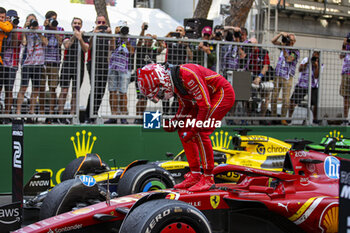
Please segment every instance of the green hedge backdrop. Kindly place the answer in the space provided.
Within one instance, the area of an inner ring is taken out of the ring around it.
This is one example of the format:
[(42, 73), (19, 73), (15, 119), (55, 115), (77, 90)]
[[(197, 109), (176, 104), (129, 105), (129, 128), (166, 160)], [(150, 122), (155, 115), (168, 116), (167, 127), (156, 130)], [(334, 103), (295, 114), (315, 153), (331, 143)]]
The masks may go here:
[[(111, 159), (115, 159), (116, 165), (122, 167), (137, 159), (146, 159), (151, 161), (160, 160), (166, 160), (166, 152), (178, 153), (182, 148), (177, 133), (168, 133), (161, 130), (148, 130), (144, 129), (140, 126), (103, 126), (81, 125), (77, 126), (31, 125), (25, 125), (24, 130), (24, 182), (25, 184), (36, 170), (43, 170), (52, 171), (53, 176), (52, 179), (53, 184), (59, 183), (59, 174), (68, 163), (77, 157), (75, 151), (71, 138), (74, 137), (74, 141), (77, 147), (78, 145), (76, 133), (80, 133), (80, 145), (82, 145), (83, 137), (82, 132), (85, 131), (85, 146), (87, 143), (89, 131), (91, 133), (89, 147), (95, 136), (95, 140), (91, 152), (99, 154), (103, 160), (113, 166)], [(322, 137), (335, 130), (340, 132), (345, 137), (350, 137), (347, 127), (309, 127), (303, 126), (297, 127), (264, 126), (260, 127), (246, 127), (253, 130), (248, 134), (271, 136), (281, 140), (299, 138), (303, 138), (318, 143)], [(0, 172), (1, 178), (0, 193), (11, 192), (11, 164), (12, 158), (11, 139), (11, 125), (0, 126), (0, 140), (1, 155)], [(229, 132), (230, 135), (234, 135), (234, 129), (238, 127), (224, 127), (216, 131), (223, 130)]]

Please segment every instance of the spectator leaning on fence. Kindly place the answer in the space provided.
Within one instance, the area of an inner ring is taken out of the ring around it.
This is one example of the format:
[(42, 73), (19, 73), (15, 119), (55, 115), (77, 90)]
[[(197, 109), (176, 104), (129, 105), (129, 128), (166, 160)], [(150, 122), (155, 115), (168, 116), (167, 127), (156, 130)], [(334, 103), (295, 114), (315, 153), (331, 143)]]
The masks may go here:
[[(80, 87), (83, 81), (85, 65), (85, 54), (88, 50), (89, 46), (88, 41), (88, 37), (84, 36), (84, 32), (81, 30), (83, 23), (82, 19), (74, 17), (71, 24), (74, 35), (69, 35), (63, 40), (63, 44), (65, 49), (64, 58), (62, 66), (60, 82), (61, 92), (59, 96), (58, 107), (58, 112), (60, 115), (64, 113), (64, 105), (65, 103), (71, 79), (72, 81), (72, 91), (71, 106), (70, 113), (73, 114), (76, 112), (76, 96), (78, 69), (78, 62), (80, 58)], [(70, 124), (69, 120), (65, 118), (61, 119), (58, 119), (59, 122), (65, 124)], [(79, 55), (78, 48), (78, 44), (82, 48)]]
[[(6, 21), (6, 9), (5, 9), (2, 7), (0, 7), (0, 43), (0, 51), (1, 52), (3, 40), (7, 38), (9, 32), (13, 29), (13, 26), (10, 21)], [(0, 68), (2, 69), (3, 62), (2, 58), (2, 54), (0, 52), (0, 60), (1, 65)], [(3, 74), (2, 70), (0, 70), (1, 72), (1, 74)]]
[[(166, 57), (166, 61), (171, 64), (174, 65), (178, 65), (186, 63), (186, 60), (192, 60), (193, 58), (193, 54), (191, 49), (190, 48), (188, 43), (183, 41), (166, 41), (167, 52)], [(165, 36), (168, 37), (172, 37), (176, 39), (186, 39), (185, 35), (185, 31), (184, 27), (180, 26), (176, 27), (176, 32), (170, 32)]]
[[(348, 125), (348, 115), (350, 103), (350, 53), (343, 53), (340, 55), (340, 59), (344, 59), (341, 74), (342, 76), (340, 88), (340, 95), (343, 96), (343, 111), (345, 120), (343, 121), (344, 125)], [(348, 34), (344, 39), (342, 47), (342, 50), (346, 51), (350, 51), (350, 33), (348, 33)]]
[[(221, 69), (225, 71), (232, 70), (238, 71), (247, 70), (247, 64), (248, 58), (246, 53), (249, 48), (248, 46), (245, 52), (242, 46), (234, 45), (229, 44), (231, 45), (223, 45), (222, 48), (223, 56), (221, 62), (222, 60), (222, 65)], [(244, 39), (244, 43), (250, 43), (250, 41), (245, 39), (247, 34), (245, 32), (244, 36), (241, 28), (232, 26), (226, 26), (224, 27), (225, 35), (225, 40), (227, 41), (231, 41), (239, 43), (243, 42)]]
[[(110, 37), (103, 36), (99, 35), (96, 39), (96, 45), (93, 44), (93, 37), (90, 38), (89, 43), (89, 53), (90, 55), (88, 59), (87, 67), (90, 77), (90, 82), (92, 88), (93, 86), (94, 95), (93, 114), (97, 115), (100, 107), (105, 90), (107, 81), (108, 73), (108, 61), (109, 45)], [(95, 25), (93, 33), (111, 33), (111, 28), (107, 24), (105, 16), (100, 15), (96, 17)], [(90, 100), (91, 96), (89, 96), (86, 110), (85, 114), (86, 122), (88, 123), (92, 123), (95, 121), (90, 118)], [(92, 83), (92, 60), (94, 60), (95, 64), (94, 83)], [(96, 56), (92, 58), (92, 47), (95, 46)]]
[[(149, 33), (145, 35), (145, 31), (149, 28), (147, 23), (143, 23), (141, 27), (141, 31), (140, 36), (146, 36), (150, 38), (144, 39), (139, 38), (136, 48), (136, 69), (141, 68), (148, 64), (152, 63), (156, 63), (156, 57), (160, 54), (163, 49), (163, 43), (157, 41), (155, 46), (153, 46), (154, 42), (158, 37)], [(136, 111), (136, 115), (142, 115), (145, 110), (147, 106), (147, 98), (140, 92), (137, 81), (135, 81), (136, 92), (137, 96)], [(143, 124), (142, 119), (135, 119), (134, 124)]]
[[(221, 60), (220, 65), (221, 65), (220, 69), (221, 69), (225, 77), (226, 77), (227, 71), (233, 71), (238, 69), (239, 59), (239, 54), (238, 49), (239, 51), (239, 46), (231, 44), (225, 44), (221, 46)], [(224, 30), (225, 41), (230, 42), (234, 42), (234, 41), (233, 33), (231, 31), (232, 27), (230, 26), (226, 26), (225, 25)], [(235, 41), (235, 42), (239, 42), (240, 41)]]
[(312, 77), (311, 82), (311, 103), (313, 114), (313, 122), (318, 124), (317, 115), (318, 86), (319, 75), (320, 71), (319, 60), (320, 51), (314, 51), (311, 58), (305, 57), (301, 62), (299, 66), (299, 79), (294, 89), (294, 91), (290, 100), (289, 116), (292, 117), (295, 107), (303, 101), (306, 95), (308, 95), (309, 79), (310, 71), (309, 73), (310, 67), (310, 62), (312, 67), (311, 76)]
[[(6, 76), (3, 78), (5, 90), (5, 114), (11, 114), (11, 109), (13, 102), (13, 90), (14, 82), (16, 78), (16, 74), (18, 69), (20, 50), (21, 38), (22, 36), (20, 32), (11, 31), (8, 36), (3, 42), (3, 71)], [(10, 21), (14, 29), (19, 28), (18, 26), (19, 22), (19, 18), (15, 10), (8, 10), (6, 14), (6, 21)], [(5, 124), (10, 122), (10, 118), (4, 118), (3, 123)]]
[[(32, 90), (30, 100), (30, 107), (29, 114), (35, 114), (35, 106), (37, 98), (39, 95), (40, 85), (44, 72), (45, 53), (44, 50), (48, 43), (47, 38), (40, 33), (33, 31), (23, 33), (22, 44), (24, 48), (22, 64), (22, 75), (21, 86), (18, 94), (17, 101), (17, 114), (21, 114), (21, 109), (24, 98), (24, 95), (27, 89), (30, 80), (32, 80)], [(29, 14), (26, 19), (25, 28), (37, 30), (43, 28), (39, 26), (36, 16), (33, 14)], [(33, 119), (27, 119), (27, 123), (33, 123)]]
[(240, 30), (240, 34), (239, 36), (240, 42), (244, 43), (248, 43), (250, 40), (248, 38), (248, 31), (245, 27), (241, 27)]
[[(45, 50), (45, 66), (47, 79), (49, 88), (49, 114), (54, 114), (54, 109), (57, 103), (56, 104), (57, 97), (55, 92), (58, 85), (59, 79), (59, 73), (61, 58), (61, 47), (63, 39), (63, 35), (57, 34), (52, 34), (48, 33), (44, 35), (48, 39), (48, 44)], [(53, 11), (48, 11), (45, 15), (45, 19), (44, 24), (45, 30), (60, 31), (64, 31), (64, 29), (58, 26), (57, 13)], [(41, 89), (40, 94), (40, 106), (41, 112), (44, 112), (44, 108), (46, 100), (45, 91), (46, 82), (46, 78), (42, 80), (40, 88)], [(46, 119), (46, 123), (51, 123), (53, 119)]]
[(212, 38), (212, 28), (208, 26), (207, 26), (203, 28), (201, 32), (202, 38), (200, 39), (204, 40), (200, 42), (198, 46), (198, 50), (203, 51), (207, 56), (207, 67), (210, 69), (214, 64), (215, 57), (213, 56), (214, 48), (209, 42)]
[[(282, 45), (280, 54), (275, 70), (274, 89), (272, 95), (272, 99), (271, 103), (272, 109), (272, 116), (275, 117), (277, 116), (277, 102), (280, 92), (282, 88), (282, 106), (281, 117), (287, 117), (287, 112), (289, 108), (289, 103), (291, 88), (292, 90), (293, 79), (296, 70), (296, 66), (300, 55), (299, 50), (295, 49), (288, 49), (283, 46), (292, 46), (296, 43), (296, 38), (294, 34), (283, 32), (281, 32), (272, 39), (272, 43), (275, 45)], [(282, 120), (280, 124), (288, 125), (287, 120)], [(282, 37), (281, 41), (277, 40)]]
[[(167, 49), (166, 56), (166, 62), (172, 65), (178, 65), (186, 63), (186, 61), (192, 60), (193, 58), (193, 53), (190, 47), (188, 42), (182, 41), (167, 41), (166, 40), (165, 45)], [(171, 106), (169, 100), (163, 100), (162, 102), (163, 110), (163, 114), (168, 114), (173, 115), (176, 113), (178, 106), (179, 106), (178, 101), (176, 96), (174, 96)], [(165, 36), (167, 37), (171, 37), (175, 39), (187, 39), (187, 37), (185, 37), (185, 31), (184, 27), (181, 26), (177, 26), (175, 32), (170, 32)]]
[[(9, 88), (8, 85), (9, 80), (8, 79), (8, 74), (6, 74), (6, 70), (4, 67), (3, 56), (2, 52), (3, 53), (2, 49), (4, 40), (8, 37), (8, 33), (13, 29), (13, 24), (9, 21), (6, 20), (6, 10), (2, 7), (0, 7), (0, 92), (2, 88), (4, 85), (5, 91)], [(6, 97), (7, 100), (10, 97)], [(13, 89), (9, 90), (12, 91), (12, 90)]]
[[(121, 19), (117, 24), (115, 30), (115, 34), (120, 35), (120, 37), (113, 37), (110, 42), (110, 49), (112, 52), (109, 63), (108, 80), (108, 87), (110, 94), (109, 103), (110, 101), (111, 113), (114, 115), (118, 115), (118, 109), (121, 115), (128, 115), (127, 104), (127, 95), (128, 85), (130, 81), (130, 76), (129, 65), (130, 55), (134, 53), (134, 48), (131, 43), (131, 39), (127, 37), (129, 33), (129, 29), (127, 26), (127, 22)], [(116, 124), (118, 119), (110, 119), (105, 122), (105, 124)], [(128, 121), (124, 118), (121, 119), (121, 124), (128, 124)]]

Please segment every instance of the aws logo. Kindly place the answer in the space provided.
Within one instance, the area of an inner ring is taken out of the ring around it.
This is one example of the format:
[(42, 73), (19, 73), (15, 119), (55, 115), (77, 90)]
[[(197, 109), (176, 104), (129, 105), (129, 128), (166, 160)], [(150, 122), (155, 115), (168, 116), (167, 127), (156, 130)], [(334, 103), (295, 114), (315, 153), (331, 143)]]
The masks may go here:
[[(94, 145), (97, 138), (96, 136), (92, 136), (92, 133), (90, 132), (87, 133), (86, 130), (82, 130), (81, 132), (77, 132), (75, 133), (76, 137), (72, 136), (71, 135), (70, 139), (72, 142), (74, 149), (76, 157), (77, 158), (84, 156), (89, 153), (91, 153)], [(49, 172), (50, 174), (51, 179), (50, 184), (52, 188), (54, 185), (53, 180), (55, 180), (57, 184), (61, 183), (61, 178), (60, 180), (61, 175), (65, 168), (62, 168), (58, 170), (56, 174), (55, 175), (52, 169), (39, 169), (39, 168), (35, 170), (38, 172)]]
[(6, 205), (0, 207), (0, 227), (3, 233), (4, 232), (8, 232), (11, 230), (15, 229), (13, 224), (18, 224), (18, 227), (20, 227), (21, 217), (20, 212), (21, 214), (21, 203), (19, 202), (15, 203), (14, 203)]

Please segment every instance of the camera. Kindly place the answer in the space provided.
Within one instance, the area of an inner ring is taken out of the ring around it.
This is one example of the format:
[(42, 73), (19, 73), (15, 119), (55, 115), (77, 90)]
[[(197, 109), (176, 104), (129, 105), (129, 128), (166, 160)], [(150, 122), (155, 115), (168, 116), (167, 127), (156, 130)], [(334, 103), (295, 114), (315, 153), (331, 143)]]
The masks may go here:
[(314, 62), (318, 61), (318, 57), (313, 56), (311, 59), (311, 62), (315, 63)]
[(29, 29), (31, 27), (37, 27), (39, 25), (37, 21), (35, 19), (31, 19), (30, 22), (29, 27), (28, 25)]
[(102, 31), (100, 32), (105, 32), (106, 31), (108, 27), (106, 25), (102, 25), (97, 27), (99, 28), (98, 29)]
[(234, 37), (237, 38), (241, 38), (241, 32), (239, 31), (234, 31)]
[(217, 31), (219, 32), (215, 32), (215, 37), (221, 37), (222, 35), (221, 31)]
[(148, 24), (144, 24), (144, 30), (147, 30), (148, 28)]
[(129, 33), (129, 27), (125, 26), (124, 26), (120, 28), (120, 33), (123, 35), (128, 35)]
[(11, 21), (14, 25), (18, 25), (19, 24), (19, 20), (18, 17), (14, 16), (11, 16), (10, 21), (11, 19)]
[(49, 25), (52, 27), (57, 27), (58, 23), (58, 21), (56, 19), (52, 18), (50, 18), (49, 21)]
[(259, 83), (261, 84), (257, 85), (253, 83), (251, 85), (252, 88), (257, 90), (258, 91), (272, 91), (274, 87), (274, 86), (273, 82), (266, 81), (268, 82), (261, 82)]
[(171, 32), (170, 35), (171, 37), (180, 38), (180, 33), (176, 32)]
[(286, 36), (282, 36), (282, 41), (281, 39), (282, 43), (284, 43), (286, 45), (290, 45), (291, 40), (289, 36), (285, 37)]
[(234, 40), (233, 35), (234, 34), (230, 31), (227, 31), (225, 39), (227, 41), (233, 41)]
[(203, 42), (203, 45), (207, 47), (209, 46), (208, 42)]

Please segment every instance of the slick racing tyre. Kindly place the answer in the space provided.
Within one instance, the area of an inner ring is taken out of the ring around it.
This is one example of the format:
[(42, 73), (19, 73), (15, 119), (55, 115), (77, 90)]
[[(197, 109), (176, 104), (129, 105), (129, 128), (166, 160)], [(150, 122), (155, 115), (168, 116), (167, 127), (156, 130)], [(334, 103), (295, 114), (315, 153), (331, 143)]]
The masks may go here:
[(80, 157), (70, 162), (62, 173), (61, 177), (61, 181), (69, 180), (70, 179), (74, 179), (76, 175), (92, 175), (99, 174), (103, 172), (108, 171), (110, 170), (109, 166), (104, 162), (101, 159), (97, 154), (87, 154), (86, 156), (82, 157)]
[(80, 157), (76, 159), (75, 159), (68, 164), (63, 172), (62, 171), (61, 178), (61, 182), (71, 179), (73, 179), (77, 173), (78, 170), (81, 165), (82, 161), (83, 161), (84, 157)]
[(173, 187), (175, 183), (174, 179), (168, 171), (156, 165), (150, 164), (146, 164), (142, 165), (136, 166), (127, 170), (119, 182), (117, 191), (119, 196), (122, 196), (135, 193), (161, 189), (165, 189)]
[(48, 193), (41, 206), (40, 211), (39, 218), (44, 219), (55, 216), (59, 214), (64, 213), (70, 211), (74, 208), (80, 207), (79, 208), (98, 203), (103, 199), (100, 194), (99, 189), (96, 183), (92, 186), (88, 186), (84, 185), (78, 177), (77, 178), (64, 181), (57, 185)]
[(123, 222), (121, 227), (119, 233), (128, 233), (132, 232), (143, 233), (147, 232), (152, 233), (210, 233), (211, 231), (207, 218), (196, 208), (184, 202), (166, 199), (160, 199), (147, 202), (137, 207), (129, 214)]

